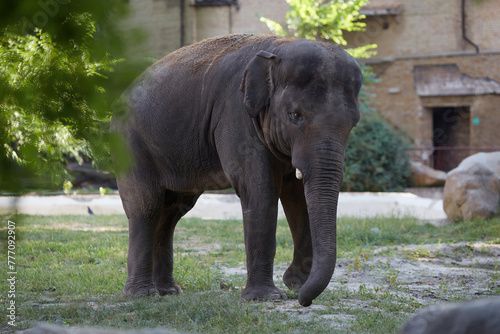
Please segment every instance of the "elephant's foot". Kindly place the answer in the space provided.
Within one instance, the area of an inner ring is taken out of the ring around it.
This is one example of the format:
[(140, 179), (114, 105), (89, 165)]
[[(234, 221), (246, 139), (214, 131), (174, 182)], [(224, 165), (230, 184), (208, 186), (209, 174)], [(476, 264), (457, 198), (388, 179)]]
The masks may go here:
[(248, 287), (248, 286), (243, 289), (241, 297), (246, 300), (283, 300), (287, 299), (286, 294), (280, 289), (274, 286), (268, 287), (269, 286), (261, 287), (263, 286), (255, 287)]
[(156, 287), (158, 291), (161, 296), (176, 294), (180, 294), (183, 292), (182, 291), (181, 287), (174, 283), (173, 284), (167, 285), (160, 285), (156, 284)]
[(157, 296), (161, 293), (156, 289), (152, 283), (150, 284), (140, 284), (126, 283), (125, 288), (124, 286), (123, 292), (124, 296), (129, 297), (153, 296)]
[(300, 267), (292, 263), (286, 271), (283, 276), (283, 282), (290, 290), (298, 292), (304, 284), (309, 276), (310, 272), (310, 267), (308, 272)]

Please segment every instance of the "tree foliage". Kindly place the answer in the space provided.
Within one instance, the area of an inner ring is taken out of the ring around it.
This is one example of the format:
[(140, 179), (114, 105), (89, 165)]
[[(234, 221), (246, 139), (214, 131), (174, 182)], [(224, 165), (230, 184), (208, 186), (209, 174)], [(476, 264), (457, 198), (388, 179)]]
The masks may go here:
[(400, 191), (407, 187), (412, 177), (408, 156), (405, 150), (411, 146), (403, 134), (394, 129), (382, 116), (375, 112), (364, 112), (359, 123), (352, 129), (346, 148), (346, 165), (342, 187), (343, 191), (370, 191), (374, 192), (393, 191)]
[[(68, 160), (82, 161), (83, 157), (87, 157), (99, 165), (109, 167), (108, 133), (107, 128), (112, 112), (111, 103), (129, 81), (124, 73), (112, 73), (122, 60), (119, 56), (123, 49), (123, 42), (114, 30), (112, 21), (119, 16), (120, 0), (108, 0), (104, 2), (93, 0), (84, 1), (56, 0), (40, 1), (18, 0), (7, 7), (1, 9), (0, 24), (0, 127), (4, 130), (0, 134), (0, 190), (21, 190), (25, 187), (48, 187), (61, 183), (68, 176), (65, 167)], [(109, 79), (109, 74), (115, 74), (115, 78)]]
[[(286, 27), (282, 26), (278, 23), (265, 17), (261, 17), (261, 21), (267, 24), (268, 28), (275, 34), (284, 37), (300, 38), (313, 40), (320, 39), (330, 41), (339, 45), (346, 46), (347, 42), (343, 36), (343, 31), (364, 31), (367, 23), (360, 21), (366, 17), (358, 13), (363, 5), (367, 4), (369, 0), (331, 0), (327, 1), (311, 0), (286, 0), (290, 7), (286, 15)], [(367, 45), (355, 48), (347, 48), (346, 51), (356, 58), (368, 58), (375, 54), (374, 48), (378, 47), (374, 44)]]

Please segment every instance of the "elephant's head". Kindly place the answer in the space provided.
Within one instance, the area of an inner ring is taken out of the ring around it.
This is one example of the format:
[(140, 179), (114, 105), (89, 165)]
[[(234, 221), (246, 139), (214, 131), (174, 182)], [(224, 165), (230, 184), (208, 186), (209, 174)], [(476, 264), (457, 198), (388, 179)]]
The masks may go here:
[(343, 177), (344, 158), (345, 146), (350, 132), (360, 118), (357, 99), (362, 82), (362, 76), (360, 68), (356, 61), (344, 51), (326, 44), (308, 41), (296, 41), (281, 45), (274, 53), (260, 51), (247, 66), (241, 88), (244, 93), (244, 102), (261, 138), (275, 155), (286, 161), (290, 161), (292, 166), (297, 169), (297, 177), (303, 180), (310, 224), (313, 247), (313, 261), (310, 275), (299, 292), (299, 303), (307, 307), (327, 286), (333, 274), (336, 261), (336, 220), (338, 196)]

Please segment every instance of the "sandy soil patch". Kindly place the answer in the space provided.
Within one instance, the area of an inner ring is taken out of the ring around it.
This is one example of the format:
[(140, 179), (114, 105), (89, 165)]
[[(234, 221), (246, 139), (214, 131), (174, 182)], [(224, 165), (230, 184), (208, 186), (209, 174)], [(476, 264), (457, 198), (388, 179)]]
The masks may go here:
[[(313, 317), (319, 317), (331, 323), (332, 327), (338, 329), (347, 326), (355, 320), (354, 316), (344, 310), (365, 309), (367, 313), (374, 310), (369, 301), (357, 297), (362, 292), (372, 293), (382, 298), (388, 294), (415, 304), (418, 308), (430, 305), (461, 300), (471, 300), (487, 296), (500, 287), (500, 245), (477, 242), (472, 243), (460, 242), (461, 243), (398, 246), (377, 248), (373, 251), (350, 258), (339, 258), (335, 272), (327, 289), (350, 291), (350, 297), (342, 300), (341, 305), (334, 309), (315, 304), (308, 308), (300, 307), (295, 298), (282, 302), (268, 303), (269, 310), (284, 312), (305, 321)], [(224, 275), (246, 275), (246, 270), (242, 264), (237, 267), (222, 267)], [(275, 269), (275, 283), (279, 284), (287, 265), (277, 265)]]

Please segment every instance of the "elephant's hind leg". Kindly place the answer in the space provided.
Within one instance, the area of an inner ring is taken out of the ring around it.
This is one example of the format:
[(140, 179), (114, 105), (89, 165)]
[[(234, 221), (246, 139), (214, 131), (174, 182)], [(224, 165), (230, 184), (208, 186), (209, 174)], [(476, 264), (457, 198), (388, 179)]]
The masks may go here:
[(119, 181), (119, 187), (125, 211), (129, 220), (129, 245), (127, 267), (127, 278), (123, 292), (125, 296), (134, 297), (149, 295), (158, 295), (158, 292), (153, 283), (153, 242), (154, 232), (159, 220), (161, 207), (160, 203), (161, 193), (161, 188), (140, 186), (143, 180), (139, 180), (133, 177), (131, 177), (125, 180)]
[(176, 283), (173, 277), (173, 266), (174, 262), (173, 255), (173, 242), (174, 230), (177, 223), (195, 204), (201, 194), (189, 195), (180, 195), (167, 191), (164, 199), (162, 214), (154, 235), (153, 264), (153, 275), (155, 287), (161, 295), (176, 294), (181, 292), (181, 288)]
[(280, 198), (292, 235), (294, 246), (294, 254), (292, 263), (283, 275), (283, 280), (286, 286), (291, 290), (298, 291), (308, 278), (311, 270), (312, 262), (312, 243), (309, 223), (309, 219), (302, 181), (292, 176), (284, 180)]

